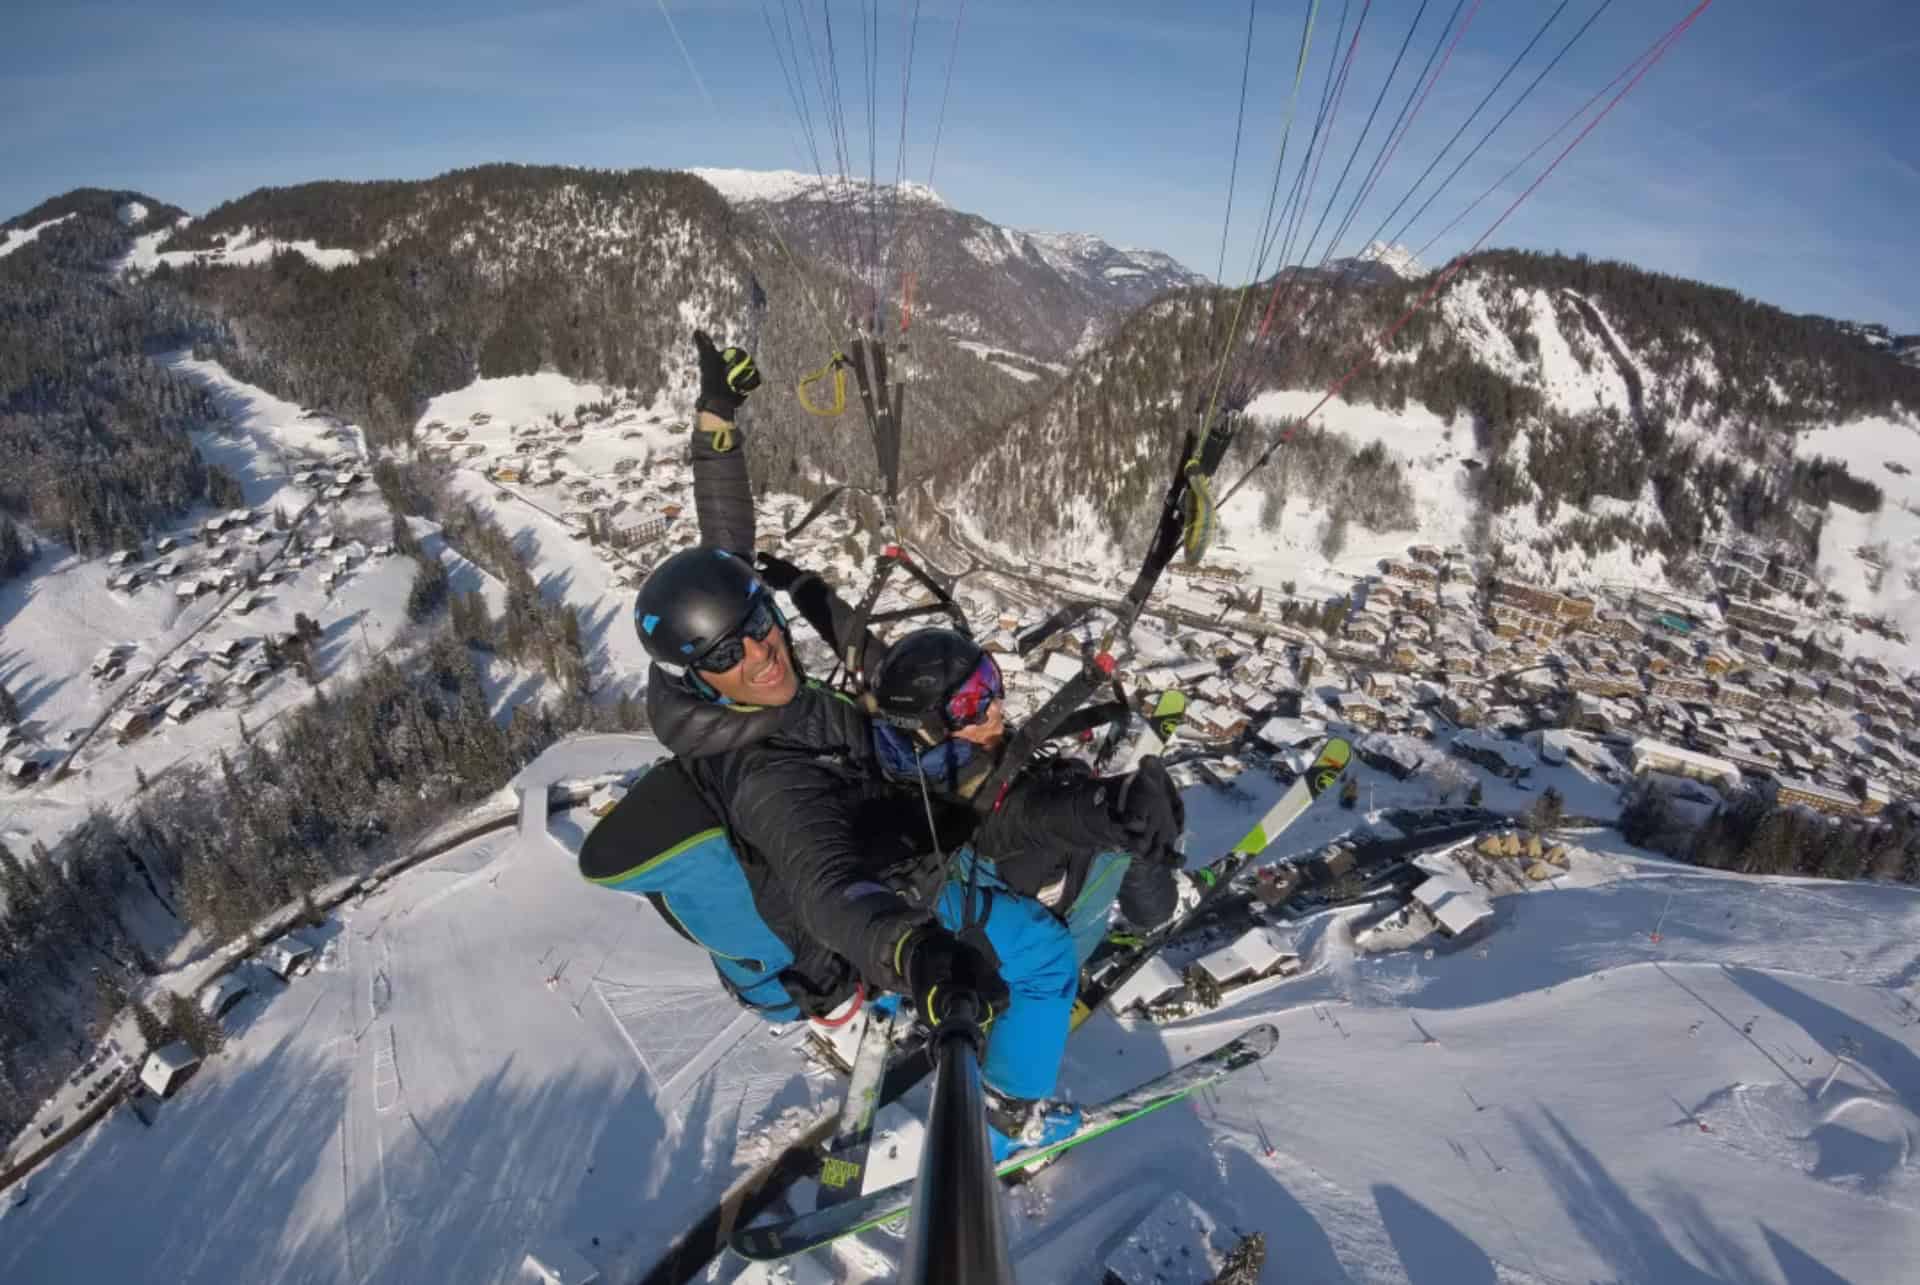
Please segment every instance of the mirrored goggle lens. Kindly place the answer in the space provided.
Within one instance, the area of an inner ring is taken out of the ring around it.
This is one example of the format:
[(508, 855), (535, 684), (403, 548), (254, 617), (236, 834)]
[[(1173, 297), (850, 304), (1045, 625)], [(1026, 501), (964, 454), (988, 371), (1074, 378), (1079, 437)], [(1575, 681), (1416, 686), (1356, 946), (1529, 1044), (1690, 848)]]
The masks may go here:
[(990, 705), (1004, 695), (1002, 676), (991, 655), (983, 655), (981, 662), (947, 700), (946, 711), (951, 722), (958, 728), (983, 722), (987, 718)]
[(745, 658), (745, 636), (757, 641), (764, 641), (780, 621), (779, 612), (764, 594), (755, 598), (753, 605), (737, 631), (716, 643), (694, 662), (698, 669), (711, 673), (722, 673), (737, 667)]

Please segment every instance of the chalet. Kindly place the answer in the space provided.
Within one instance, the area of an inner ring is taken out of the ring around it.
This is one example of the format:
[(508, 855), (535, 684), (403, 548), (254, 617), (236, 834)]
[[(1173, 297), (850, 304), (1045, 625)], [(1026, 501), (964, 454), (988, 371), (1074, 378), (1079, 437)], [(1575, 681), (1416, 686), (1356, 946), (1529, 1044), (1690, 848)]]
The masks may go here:
[(150, 723), (148, 710), (144, 708), (125, 708), (116, 713), (107, 724), (108, 730), (113, 733), (120, 744), (125, 744), (143, 735), (149, 728)]
[(194, 714), (207, 707), (209, 703), (207, 694), (204, 689), (192, 688), (177, 696), (166, 708), (164, 714), (166, 721), (176, 724), (183, 724), (191, 719)]
[(1378, 729), (1386, 725), (1386, 712), (1379, 703), (1366, 696), (1354, 693), (1341, 693), (1336, 699), (1341, 716), (1352, 725), (1371, 729)]
[(30, 754), (22, 754), (14, 753), (0, 760), (0, 774), (12, 784), (21, 785), (29, 784), (39, 777), (42, 765), (38, 758)]
[(232, 682), (243, 690), (252, 690), (271, 676), (272, 670), (264, 663), (254, 662), (241, 667), (233, 677)]
[(1411, 894), (1414, 902), (1430, 915), (1443, 935), (1450, 938), (1459, 938), (1469, 935), (1492, 920), (1494, 912), (1488, 899), (1469, 882), (1459, 875), (1433, 875), (1415, 887)]
[(1837, 678), (1830, 678), (1821, 686), (1820, 695), (1827, 703), (1841, 709), (1855, 708), (1859, 702), (1857, 690), (1849, 683)]
[(1807, 778), (1782, 775), (1775, 782), (1773, 788), (1773, 800), (1780, 807), (1802, 806), (1828, 815), (1851, 817), (1865, 815), (1862, 805), (1853, 795)]
[(1758, 633), (1770, 635), (1787, 635), (1793, 633), (1801, 624), (1795, 617), (1744, 598), (1730, 598), (1723, 615), (1728, 624)]
[(1433, 567), (1439, 567), (1443, 561), (1442, 551), (1433, 546), (1423, 544), (1410, 546), (1408, 550), (1408, 556), (1416, 562)]
[(156, 541), (155, 547), (156, 553), (165, 554), (171, 552), (179, 547), (179, 540), (172, 536), (165, 536)]
[(1437, 564), (1428, 564), (1423, 562), (1394, 559), (1383, 559), (1379, 565), (1383, 573), (1390, 577), (1415, 584), (1434, 584), (1437, 580)]
[(1634, 774), (1638, 777), (1652, 771), (1703, 782), (1729, 792), (1740, 785), (1741, 773), (1737, 766), (1726, 759), (1701, 753), (1655, 739), (1643, 737), (1634, 742), (1631, 749), (1631, 763)]
[(176, 585), (174, 592), (176, 599), (181, 602), (191, 602), (210, 587), (206, 582), (197, 578), (190, 578)]
[(1360, 738), (1353, 747), (1359, 758), (1369, 766), (1403, 780), (1411, 776), (1419, 769), (1422, 759), (1419, 751), (1396, 737), (1375, 733)]
[(1682, 702), (1710, 703), (1713, 689), (1704, 680), (1673, 674), (1662, 674), (1653, 678), (1649, 688), (1654, 695)]
[(110, 590), (130, 593), (136, 590), (143, 583), (144, 573), (140, 568), (116, 573), (108, 579), (107, 586)]
[(491, 475), (494, 481), (502, 483), (522, 483), (525, 479), (525, 466), (518, 460), (500, 459), (496, 461), (491, 471)]
[(208, 1017), (220, 1018), (251, 991), (250, 983), (238, 972), (230, 972), (206, 986), (200, 993), (198, 1004), (202, 1012)]
[(1202, 700), (1192, 700), (1189, 705), (1181, 726), (1199, 736), (1219, 740), (1231, 740), (1245, 731), (1250, 721), (1246, 715), (1229, 707)]
[(119, 550), (110, 555), (107, 559), (107, 566), (117, 569), (125, 567), (139, 556), (137, 552), (126, 550)]
[(314, 950), (308, 943), (296, 936), (290, 934), (261, 948), (259, 960), (284, 981), (289, 981), (308, 970), (313, 960)]
[(231, 669), (253, 648), (258, 640), (250, 636), (227, 638), (212, 649), (211, 658), (223, 668)]
[(1496, 605), (1505, 603), (1531, 614), (1559, 622), (1583, 623), (1593, 618), (1596, 608), (1595, 602), (1590, 598), (1568, 594), (1506, 578), (1496, 578), (1493, 584), (1493, 598)]
[(1474, 730), (1467, 730), (1455, 735), (1449, 750), (1456, 756), (1473, 763), (1501, 777), (1516, 780), (1530, 775), (1535, 762), (1533, 754), (1518, 743)]
[(190, 1077), (200, 1064), (200, 1060), (184, 1042), (176, 1041), (154, 1050), (148, 1054), (140, 1073), (141, 1082), (156, 1098), (167, 1099)]
[(1597, 614), (1585, 623), (1584, 628), (1594, 634), (1625, 643), (1636, 643), (1643, 637), (1643, 631), (1639, 624), (1630, 617), (1618, 613), (1603, 612)]

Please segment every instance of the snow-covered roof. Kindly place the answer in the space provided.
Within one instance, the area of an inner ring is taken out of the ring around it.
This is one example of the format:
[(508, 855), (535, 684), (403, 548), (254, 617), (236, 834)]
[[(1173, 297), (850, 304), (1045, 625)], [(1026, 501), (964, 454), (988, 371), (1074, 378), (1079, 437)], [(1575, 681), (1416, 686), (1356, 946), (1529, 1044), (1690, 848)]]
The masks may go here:
[(1278, 926), (1261, 926), (1250, 930), (1229, 944), (1202, 957), (1195, 962), (1216, 982), (1224, 983), (1252, 974), (1264, 973), (1287, 958), (1298, 959), (1299, 953), (1293, 934)]
[(1047, 676), (1063, 682), (1070, 681), (1081, 672), (1082, 666), (1079, 660), (1058, 650), (1048, 654), (1041, 671)]
[(1643, 737), (1636, 740), (1631, 747), (1632, 768), (1637, 773), (1652, 769), (1667, 770), (1737, 784), (1741, 778), (1738, 768), (1726, 759), (1704, 754), (1652, 738)]

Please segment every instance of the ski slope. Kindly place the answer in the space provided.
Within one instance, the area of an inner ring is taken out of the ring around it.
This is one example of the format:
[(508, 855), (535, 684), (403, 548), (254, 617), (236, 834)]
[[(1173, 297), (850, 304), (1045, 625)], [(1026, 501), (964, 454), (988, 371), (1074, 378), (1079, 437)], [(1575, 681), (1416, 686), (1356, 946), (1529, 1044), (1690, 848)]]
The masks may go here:
[[(1280, 1024), (1280, 1051), (1196, 1104), (1172, 1109), (1096, 1143), (1008, 1197), (1021, 1280), (1088, 1282), (1152, 1205), (1181, 1192), (1230, 1229), (1267, 1233), (1271, 1279), (1294, 1281), (1893, 1281), (1920, 1252), (1920, 896), (1895, 887), (1726, 876), (1643, 857), (1594, 831), (1577, 837), (1573, 870), (1553, 886), (1498, 898), (1493, 932), (1478, 942), (1362, 955), (1350, 942), (1362, 911), (1325, 912), (1300, 926), (1306, 973), (1238, 990), (1221, 1009), (1159, 1028), (1101, 1013), (1073, 1040), (1062, 1083), (1088, 1100), (1122, 1089), (1264, 1020)], [(146, 1128), (116, 1116), (34, 1175), (32, 1202), (4, 1213), (0, 1273), (7, 1280), (516, 1281), (535, 1242), (567, 1244), (614, 1281), (634, 1280), (673, 1232), (836, 1088), (795, 1053), (797, 1030), (768, 1028), (732, 1007), (700, 956), (640, 901), (583, 884), (570, 859), (587, 814), (544, 815), (545, 782), (629, 766), (660, 752), (647, 736), (568, 740), (526, 770), (522, 828), (477, 839), (398, 878), (330, 920), (321, 968), (287, 987), (271, 981), (227, 1017), (234, 1039)], [(877, 1231), (808, 1266), (798, 1279), (884, 1279), (900, 1242)], [(1226, 832), (1236, 808), (1194, 797), (1195, 829)], [(1302, 835), (1353, 817), (1323, 798)], [(731, 1261), (715, 1280), (767, 1280)], [(1823, 1093), (1815, 1093), (1846, 1047), (1855, 1051)]]

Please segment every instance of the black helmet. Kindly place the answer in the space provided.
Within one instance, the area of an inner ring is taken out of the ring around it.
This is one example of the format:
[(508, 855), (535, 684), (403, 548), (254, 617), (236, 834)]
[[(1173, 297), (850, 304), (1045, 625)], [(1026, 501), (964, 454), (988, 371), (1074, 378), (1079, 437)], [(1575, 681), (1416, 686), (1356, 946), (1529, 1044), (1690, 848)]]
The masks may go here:
[[(998, 668), (973, 640), (951, 628), (929, 627), (909, 633), (891, 646), (874, 673), (868, 689), (875, 715), (890, 725), (915, 733), (925, 744), (939, 744), (959, 728), (985, 719), (987, 707), (1004, 693)], [(984, 665), (968, 708), (957, 716), (948, 705)]]
[(729, 552), (711, 547), (695, 547), (675, 553), (656, 566), (641, 586), (634, 605), (634, 624), (645, 649), (654, 660), (677, 671), (687, 668), (718, 641), (737, 633), (765, 589), (749, 564)]

